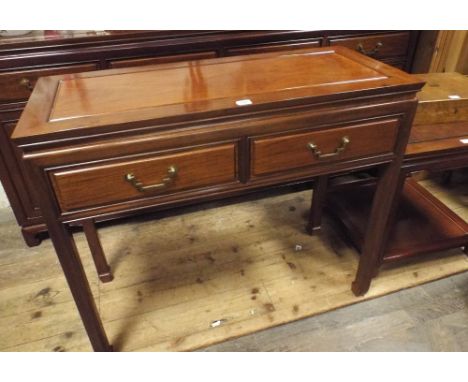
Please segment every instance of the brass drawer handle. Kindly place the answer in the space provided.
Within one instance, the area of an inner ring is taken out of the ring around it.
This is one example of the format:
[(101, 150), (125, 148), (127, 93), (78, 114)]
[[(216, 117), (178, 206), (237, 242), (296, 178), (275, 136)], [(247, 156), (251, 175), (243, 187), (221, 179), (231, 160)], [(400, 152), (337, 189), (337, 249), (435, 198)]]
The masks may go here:
[(314, 142), (308, 142), (307, 146), (313, 153), (318, 159), (322, 159), (329, 158), (337, 156), (345, 150), (347, 146), (350, 142), (350, 140), (347, 136), (343, 136), (341, 140), (340, 146), (336, 148), (334, 152), (333, 153), (323, 154), (316, 144), (312, 143)]
[(33, 86), (31, 82), (28, 78), (22, 78), (19, 83), (20, 86), (25, 88), (31, 91), (33, 90)]
[(150, 190), (164, 189), (168, 187), (173, 181), (176, 175), (177, 175), (178, 169), (175, 165), (168, 166), (167, 176), (163, 178), (161, 183), (150, 185), (144, 186), (142, 182), (139, 181), (133, 173), (127, 173), (124, 178), (130, 183), (140, 192), (144, 192)]
[(377, 42), (374, 48), (374, 49), (367, 51), (364, 48), (363, 44), (361, 43), (360, 43), (356, 46), (356, 50), (363, 54), (370, 56), (374, 55), (378, 53), (381, 47), (383, 47), (383, 43), (379, 41), (380, 42)]

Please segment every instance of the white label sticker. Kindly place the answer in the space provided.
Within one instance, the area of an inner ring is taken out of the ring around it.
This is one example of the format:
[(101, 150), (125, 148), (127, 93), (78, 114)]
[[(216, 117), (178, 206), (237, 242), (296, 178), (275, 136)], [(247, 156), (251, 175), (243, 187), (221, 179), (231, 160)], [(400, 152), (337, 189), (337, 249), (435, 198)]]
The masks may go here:
[(460, 139), (460, 142), (464, 144), (468, 144), (468, 138), (464, 138), (466, 139)]
[(448, 98), (451, 99), (458, 99), (462, 98), (458, 95), (454, 94), (455, 95), (448, 95)]
[(251, 105), (252, 103), (253, 102), (249, 99), (240, 99), (242, 100), (238, 100), (235, 102), (237, 106), (242, 106)]

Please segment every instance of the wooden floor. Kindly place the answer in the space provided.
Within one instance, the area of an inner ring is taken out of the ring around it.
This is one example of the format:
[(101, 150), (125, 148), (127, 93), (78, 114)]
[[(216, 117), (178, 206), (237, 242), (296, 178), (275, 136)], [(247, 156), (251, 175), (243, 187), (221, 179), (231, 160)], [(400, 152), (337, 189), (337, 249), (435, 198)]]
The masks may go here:
[(468, 351), (468, 272), (426, 284), (315, 316), (211, 346), (201, 350), (208, 351)]
[[(404, 350), (468, 351), (468, 272), (366, 301), (351, 296), (349, 286), (357, 265), (357, 255), (329, 222), (323, 234), (310, 238), (303, 232), (310, 191), (287, 192), (279, 192), (246, 199), (241, 204), (184, 208), (183, 214), (134, 219), (101, 228), (100, 235), (117, 278), (111, 284), (98, 283), (82, 233), (76, 239), (102, 317), (112, 343), (120, 350), (148, 351), (155, 350), (255, 351)], [(49, 240), (38, 247), (28, 249), (22, 242), (19, 231), (9, 210), (0, 210), (0, 351), (88, 351), (90, 347)], [(431, 256), (426, 260), (382, 271), (366, 298), (370, 298), (468, 269), (468, 259), (458, 250), (450, 250), (443, 256)], [(468, 182), (462, 173), (448, 188), (431, 181), (422, 182), (461, 216), (468, 220)], [(328, 311), (347, 304), (353, 305)]]

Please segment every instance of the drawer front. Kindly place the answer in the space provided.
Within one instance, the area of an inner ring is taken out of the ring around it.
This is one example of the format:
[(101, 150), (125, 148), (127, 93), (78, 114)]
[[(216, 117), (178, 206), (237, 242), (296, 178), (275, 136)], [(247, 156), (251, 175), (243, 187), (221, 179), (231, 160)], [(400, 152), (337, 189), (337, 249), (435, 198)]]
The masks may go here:
[(283, 43), (277, 44), (279, 43), (265, 44), (259, 45), (227, 48), (227, 55), (237, 55), (248, 54), (263, 53), (279, 51), (295, 49), (301, 49), (312, 48), (321, 46), (321, 42), (320, 38), (315, 40), (302, 42)]
[(252, 175), (257, 176), (327, 163), (333, 161), (340, 161), (386, 153), (391, 153), (394, 149), (398, 132), (399, 120), (395, 118), (376, 122), (301, 133), (271, 137), (252, 138), (251, 151), (252, 158), (251, 169)]
[(120, 60), (113, 60), (109, 62), (109, 68), (123, 68), (135, 66), (140, 66), (166, 63), (182, 61), (186, 61), (204, 59), (213, 58), (217, 57), (216, 52), (212, 51), (207, 51), (203, 52), (196, 52), (184, 54), (171, 55), (154, 57), (136, 58)]
[(330, 39), (330, 46), (337, 45), (344, 46), (358, 51), (369, 56), (376, 58), (398, 57), (406, 55), (408, 50), (410, 37), (410, 32), (400, 32), (402, 33), (386, 34), (382, 34), (370, 36), (353, 37), (345, 38)]
[(89, 71), (97, 70), (98, 68), (97, 63), (88, 63), (90, 64), (73, 65), (49, 68), (45, 68), (34, 70), (26, 70), (4, 73), (0, 73), (0, 102), (11, 101), (19, 101), (28, 99), (35, 84), (39, 77)]
[(50, 174), (51, 181), (56, 194), (57, 200), (63, 212), (84, 208), (161, 195), (170, 195), (181, 191), (237, 181), (237, 148), (234, 142), (222, 145), (185, 151), (166, 155), (156, 155), (149, 157), (123, 161), (111, 164), (90, 166), (74, 170), (57, 171)]

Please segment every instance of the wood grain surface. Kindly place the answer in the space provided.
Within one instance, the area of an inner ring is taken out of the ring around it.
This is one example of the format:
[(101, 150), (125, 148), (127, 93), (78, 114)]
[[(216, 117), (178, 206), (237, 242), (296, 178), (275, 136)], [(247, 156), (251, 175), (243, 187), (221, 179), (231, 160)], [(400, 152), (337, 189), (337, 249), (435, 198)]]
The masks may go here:
[(429, 73), (416, 75), (427, 83), (418, 94), (419, 106), (414, 121), (414, 125), (439, 124), (464, 121), (468, 121), (468, 77), (458, 73)]
[[(237, 178), (236, 163), (236, 147), (233, 143), (208, 148), (194, 149), (172, 154), (163, 154), (149, 156), (145, 158), (135, 158), (131, 160), (120, 160), (111, 164), (88, 166), (82, 168), (55, 172), (50, 175), (62, 210), (67, 211), (78, 208), (102, 205), (128, 200), (163, 194), (170, 194), (188, 189), (200, 188), (212, 185), (235, 182)], [(145, 186), (161, 183), (166, 176), (170, 166), (177, 168), (177, 173), (170, 185), (163, 189), (141, 192), (124, 179), (126, 174), (132, 174)]]
[[(334, 161), (385, 153), (390, 153), (394, 150), (399, 124), (399, 119), (387, 119), (382, 121), (343, 127), (330, 128), (323, 131), (318, 131), (257, 138), (252, 139), (252, 174), (261, 175), (279, 171), (286, 171), (292, 169)], [(307, 144), (314, 143), (322, 155), (333, 154), (342, 144), (342, 138), (347, 138), (349, 142), (341, 153), (332, 157), (320, 158), (312, 152)]]

